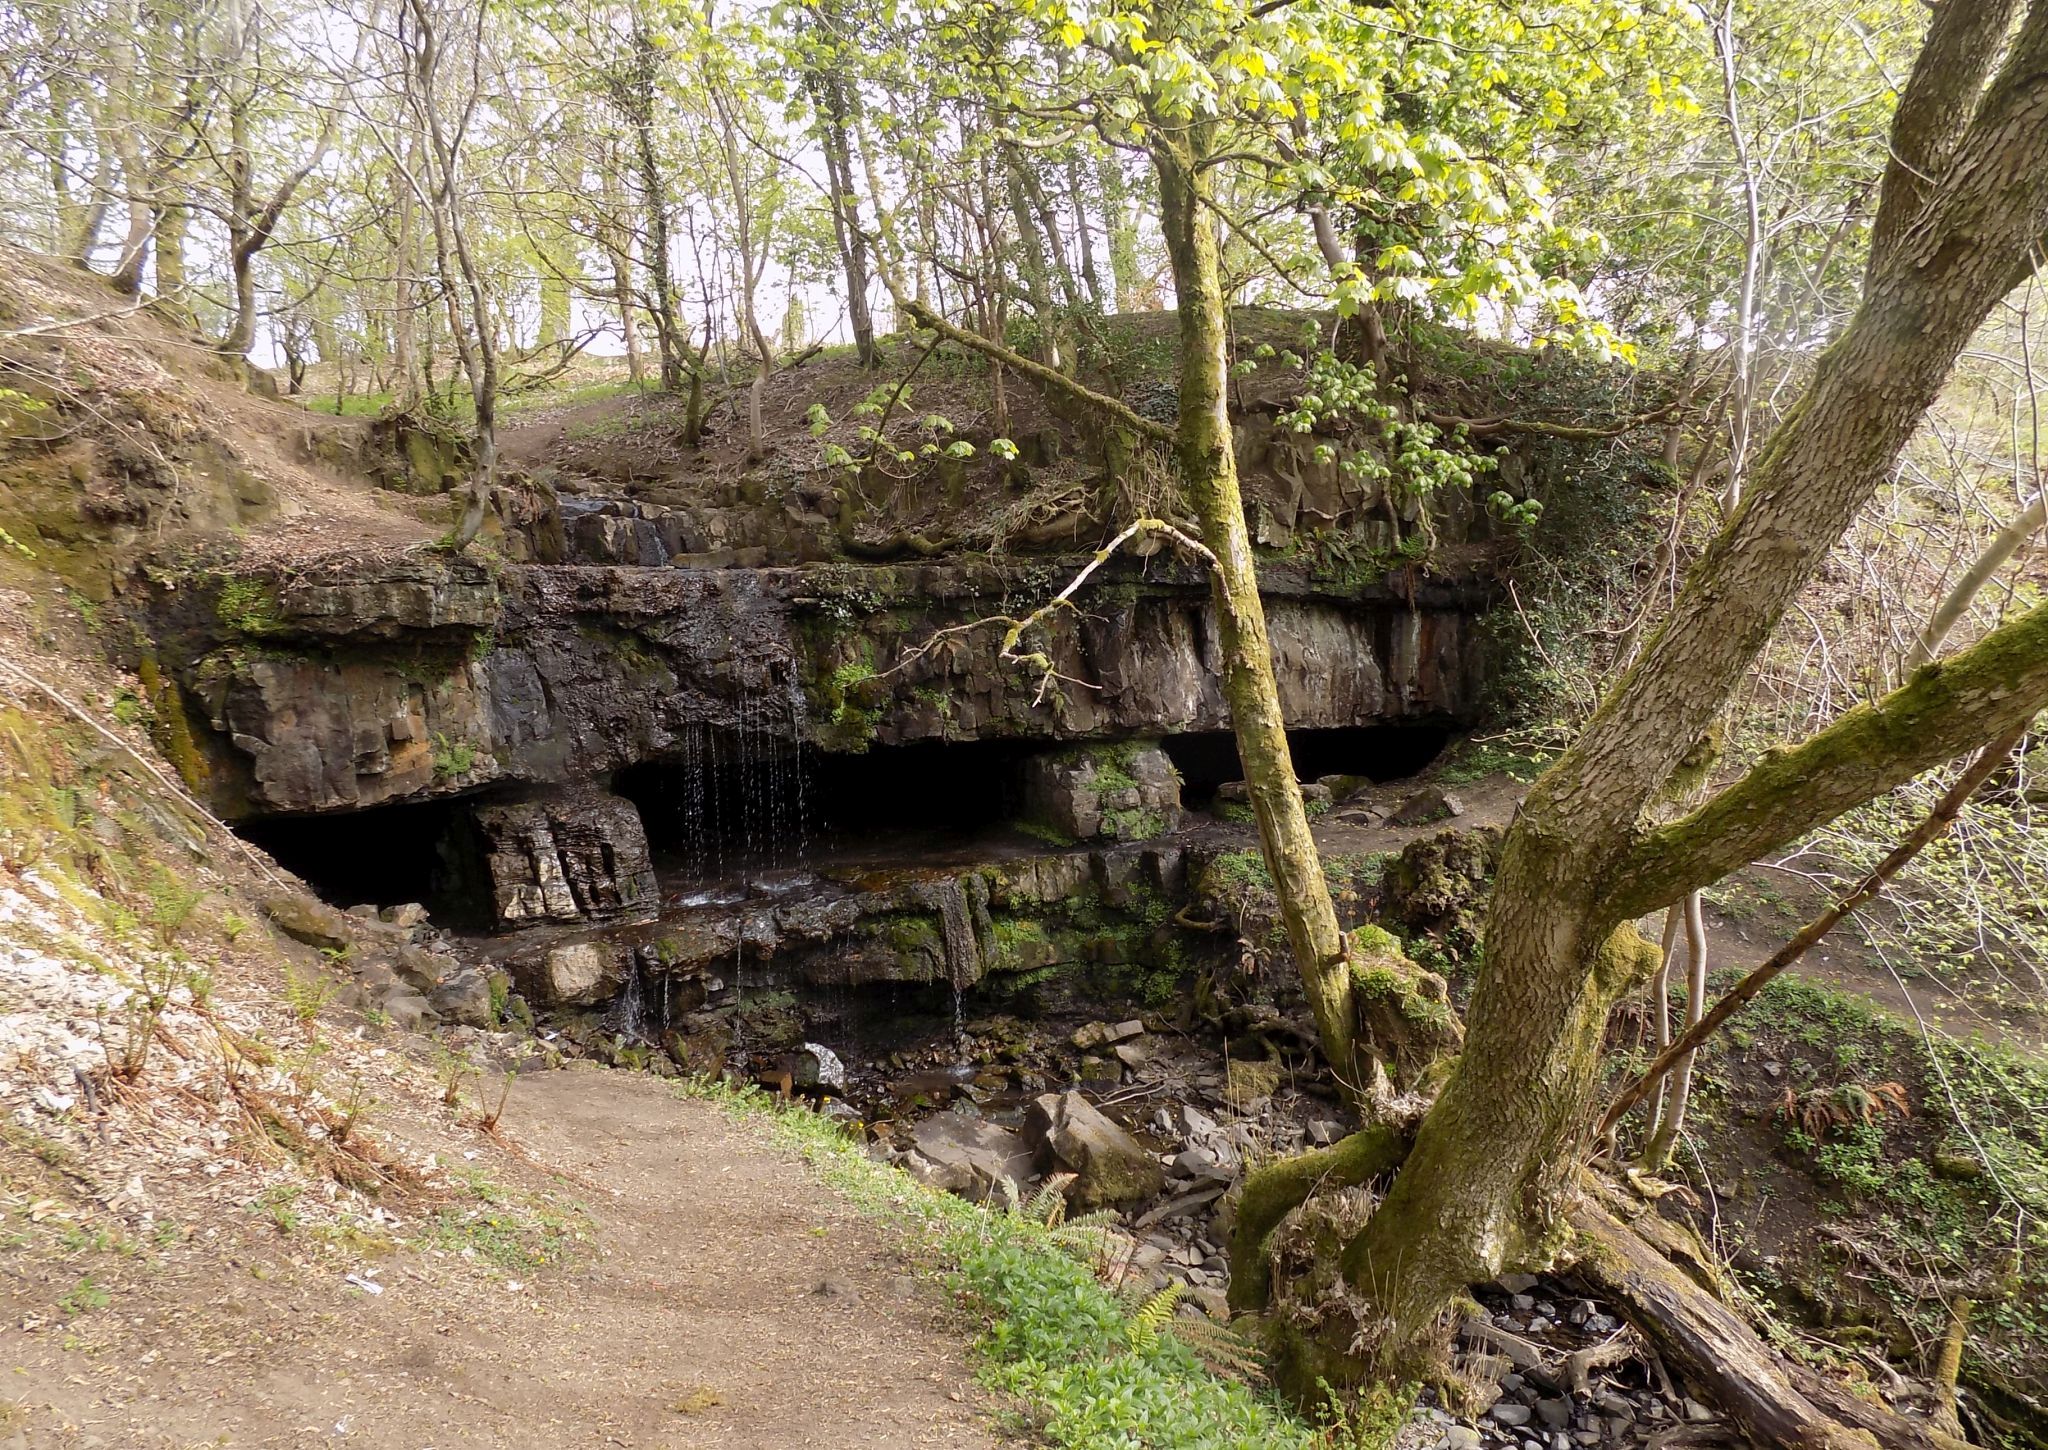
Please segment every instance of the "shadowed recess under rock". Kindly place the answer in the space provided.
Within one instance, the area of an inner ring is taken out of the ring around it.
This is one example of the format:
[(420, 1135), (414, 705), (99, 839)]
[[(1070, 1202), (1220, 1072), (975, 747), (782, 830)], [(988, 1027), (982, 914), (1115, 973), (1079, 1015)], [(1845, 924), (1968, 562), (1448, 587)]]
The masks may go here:
[[(1288, 741), (1297, 777), (1307, 781), (1333, 775), (1348, 775), (1379, 783), (1418, 774), (1435, 760), (1455, 733), (1449, 724), (1417, 723), (1288, 730)], [(1227, 730), (1169, 735), (1160, 744), (1182, 777), (1184, 802), (1191, 807), (1204, 807), (1222, 785), (1245, 778), (1234, 738)]]

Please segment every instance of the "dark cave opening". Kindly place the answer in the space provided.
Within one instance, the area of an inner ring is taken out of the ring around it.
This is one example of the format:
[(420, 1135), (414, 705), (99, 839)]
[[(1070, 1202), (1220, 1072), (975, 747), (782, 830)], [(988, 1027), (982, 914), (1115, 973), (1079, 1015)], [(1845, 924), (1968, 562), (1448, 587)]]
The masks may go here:
[[(1006, 830), (1020, 814), (1021, 763), (1036, 753), (1067, 747), (1036, 741), (919, 742), (846, 755), (798, 748), (777, 737), (704, 728), (677, 754), (618, 770), (609, 787), (637, 807), (658, 865), (705, 882), (806, 866), (964, 863), (1034, 846), (1025, 832)], [(446, 925), (480, 924), (488, 918), (489, 898), (470, 811), (480, 797), (466, 796), (332, 813), (266, 817), (242, 823), (239, 831), (337, 907), (421, 902)], [(1304, 780), (1345, 773), (1387, 782), (1428, 767), (1453, 736), (1448, 725), (1404, 724), (1290, 731), (1296, 769)], [(1221, 784), (1243, 778), (1234, 739), (1220, 730), (1166, 737), (1162, 747), (1181, 774), (1186, 806), (1206, 809)]]
[(819, 855), (920, 854), (971, 841), (1016, 814), (1018, 764), (1041, 746), (1018, 741), (930, 742), (874, 747), (858, 755), (794, 749), (787, 741), (704, 730), (681, 755), (637, 764), (614, 773), (610, 788), (638, 807), (653, 851), (667, 865), (709, 878), (741, 870), (788, 868)]
[(239, 823), (237, 832), (306, 882), (325, 901), (342, 909), (365, 903), (383, 907), (415, 902), (426, 905), (436, 918), (474, 915), (476, 903), (452, 870), (448, 852), (455, 830), (467, 824), (470, 798), (443, 798), (430, 801), (382, 805), (356, 811), (265, 817)]
[[(1429, 766), (1450, 742), (1455, 731), (1445, 724), (1407, 723), (1295, 730), (1287, 732), (1297, 777), (1307, 781), (1334, 774), (1362, 776), (1378, 783), (1415, 775)], [(1190, 808), (1202, 809), (1212, 801), (1219, 785), (1244, 779), (1234, 735), (1218, 730), (1165, 737), (1161, 745), (1183, 778), (1183, 801)]]

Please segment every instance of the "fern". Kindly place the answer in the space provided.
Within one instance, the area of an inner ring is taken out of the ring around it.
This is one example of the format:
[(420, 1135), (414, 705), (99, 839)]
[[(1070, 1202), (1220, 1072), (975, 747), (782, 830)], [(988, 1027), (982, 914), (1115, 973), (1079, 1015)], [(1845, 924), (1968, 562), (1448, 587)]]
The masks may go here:
[(1064, 1222), (1048, 1230), (1048, 1239), (1055, 1246), (1080, 1261), (1095, 1266), (1099, 1277), (1113, 1281), (1136, 1249), (1136, 1241), (1116, 1228), (1115, 1212), (1104, 1210)]
[(1198, 1357), (1212, 1373), (1253, 1384), (1264, 1384), (1267, 1378), (1264, 1360), (1257, 1345), (1232, 1326), (1212, 1319), (1205, 1315), (1176, 1317), (1171, 1323), (1168, 1331)]
[(1145, 1300), (1131, 1316), (1126, 1329), (1127, 1341), (1132, 1349), (1141, 1353), (1148, 1352), (1158, 1345), (1160, 1334), (1171, 1324), (1184, 1287), (1179, 1281), (1172, 1281)]
[(1083, 1215), (1067, 1219), (1063, 1227), (1074, 1229), (1098, 1229), (1116, 1226), (1122, 1221), (1116, 1209), (1106, 1208), (1092, 1211)]
[(1055, 1173), (1049, 1176), (1044, 1186), (1016, 1211), (1019, 1216), (1049, 1228), (1059, 1227), (1066, 1219), (1065, 1189), (1075, 1180), (1076, 1175), (1069, 1173)]

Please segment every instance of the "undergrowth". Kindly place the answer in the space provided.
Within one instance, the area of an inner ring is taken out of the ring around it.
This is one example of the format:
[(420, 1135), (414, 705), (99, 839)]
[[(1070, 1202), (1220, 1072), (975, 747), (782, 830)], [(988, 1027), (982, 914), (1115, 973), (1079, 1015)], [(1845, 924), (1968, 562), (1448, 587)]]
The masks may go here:
[[(1790, 1304), (1829, 1305), (1830, 1338), (1845, 1345), (1898, 1336), (1914, 1356), (1930, 1355), (1947, 1329), (1952, 1286), (1965, 1285), (1976, 1304), (1964, 1374), (2015, 1384), (2038, 1382), (2048, 1332), (2041, 1265), (2048, 1246), (2048, 1064), (2015, 1048), (1926, 1031), (1857, 996), (1790, 974), (1771, 983), (1703, 1053), (1693, 1124), (1708, 1175), (1734, 1196), (1723, 1207), (1725, 1230), (1742, 1242), (1772, 1197), (1787, 1206), (1811, 1199), (1812, 1229), (1796, 1233), (1796, 1215), (1773, 1228), (1752, 1257), (1761, 1288)], [(1776, 1176), (1786, 1167), (1809, 1180), (1805, 1190)]]

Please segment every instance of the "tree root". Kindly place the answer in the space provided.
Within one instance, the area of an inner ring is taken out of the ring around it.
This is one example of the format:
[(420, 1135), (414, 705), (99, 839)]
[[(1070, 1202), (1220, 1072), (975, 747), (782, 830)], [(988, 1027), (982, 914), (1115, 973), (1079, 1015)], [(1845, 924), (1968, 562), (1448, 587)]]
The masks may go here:
[(1270, 1293), (1270, 1266), (1267, 1260), (1267, 1240), (1281, 1220), (1315, 1193), (1337, 1188), (1359, 1186), (1397, 1167), (1409, 1152), (1409, 1136), (1393, 1125), (1366, 1126), (1331, 1147), (1271, 1162), (1248, 1175), (1242, 1188), (1230, 1248), (1231, 1278), (1227, 1297), (1233, 1312), (1255, 1312), (1264, 1308)]
[(1652, 1345), (1758, 1444), (1797, 1450), (1961, 1450), (1965, 1443), (1927, 1423), (1861, 1400), (1842, 1387), (1778, 1355), (1721, 1300), (1674, 1265), (1664, 1251), (1588, 1197), (1570, 1213), (1582, 1249), (1574, 1270), (1636, 1327)]
[(901, 532), (876, 541), (865, 541), (849, 535), (841, 538), (842, 546), (850, 556), (871, 561), (889, 561), (909, 554), (925, 558), (934, 557), (954, 549), (959, 541), (951, 536), (943, 535), (934, 540), (919, 532), (913, 533)]
[[(1690, 1230), (1652, 1212), (1624, 1223), (1624, 1195), (1592, 1180), (1568, 1216), (1578, 1243), (1574, 1261), (1554, 1267), (1571, 1270), (1631, 1324), (1641, 1340), (1625, 1335), (1584, 1353), (1583, 1361), (1567, 1366), (1574, 1386), (1582, 1391), (1594, 1369), (1638, 1351), (1682, 1374), (1698, 1394), (1721, 1410), (1756, 1444), (1794, 1450), (1965, 1450), (1968, 1443), (1939, 1424), (1862, 1399), (1844, 1386), (1777, 1353), (1729, 1306), (1716, 1262)], [(1399, 1168), (1413, 1145), (1408, 1131), (1393, 1122), (1365, 1127), (1332, 1147), (1270, 1163), (1250, 1174), (1243, 1183), (1231, 1245), (1230, 1307), (1239, 1314), (1264, 1311), (1272, 1296), (1270, 1242), (1282, 1219), (1318, 1194), (1362, 1186)], [(1534, 1352), (1534, 1345), (1491, 1331), (1482, 1336), (1517, 1362)]]

